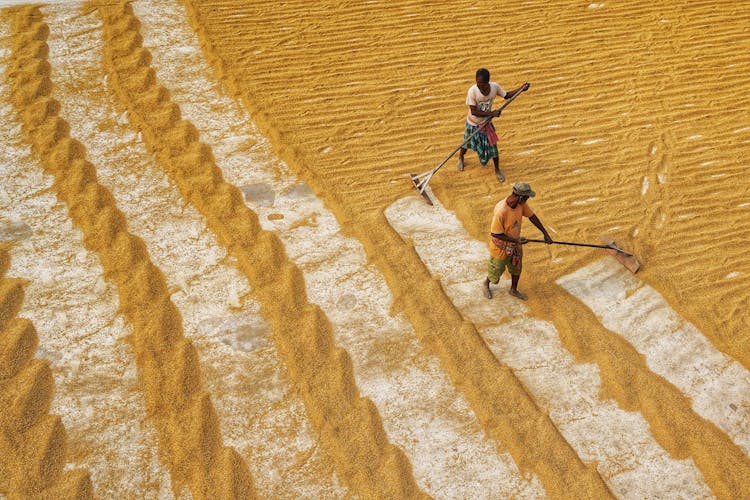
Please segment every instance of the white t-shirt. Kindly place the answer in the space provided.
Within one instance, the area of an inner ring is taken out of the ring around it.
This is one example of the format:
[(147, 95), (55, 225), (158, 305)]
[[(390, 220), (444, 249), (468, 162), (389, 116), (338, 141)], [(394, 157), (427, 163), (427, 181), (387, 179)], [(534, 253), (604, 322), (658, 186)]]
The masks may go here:
[[(507, 95), (506, 91), (498, 84), (494, 82), (489, 82), (490, 87), (490, 91), (488, 95), (483, 94), (476, 84), (471, 87), (468, 91), (466, 100), (466, 104), (469, 106), (475, 105), (479, 110), (490, 112), (491, 110), (494, 98), (499, 95), (503, 98)], [(467, 120), (474, 125), (479, 125), (485, 121), (488, 117), (479, 117), (472, 114), (470, 109), (467, 115)]]

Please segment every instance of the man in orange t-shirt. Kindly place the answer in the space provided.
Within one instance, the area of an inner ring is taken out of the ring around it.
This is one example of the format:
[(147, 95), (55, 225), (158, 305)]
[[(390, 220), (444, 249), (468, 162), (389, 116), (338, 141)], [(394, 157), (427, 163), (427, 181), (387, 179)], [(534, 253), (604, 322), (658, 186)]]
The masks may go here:
[(527, 217), (544, 235), (544, 240), (548, 245), (554, 242), (527, 202), (528, 198), (536, 196), (528, 183), (518, 182), (513, 187), (511, 195), (497, 204), (494, 209), (491, 224), (491, 237), (489, 245), (490, 257), (488, 268), (488, 275), (483, 284), (483, 293), (486, 298), (491, 299), (492, 295), (489, 285), (498, 283), (500, 277), (507, 268), (511, 276), (510, 294), (522, 300), (527, 300), (527, 295), (517, 289), (522, 267), (522, 245), (526, 243), (526, 239), (521, 236), (521, 228), (523, 217)]

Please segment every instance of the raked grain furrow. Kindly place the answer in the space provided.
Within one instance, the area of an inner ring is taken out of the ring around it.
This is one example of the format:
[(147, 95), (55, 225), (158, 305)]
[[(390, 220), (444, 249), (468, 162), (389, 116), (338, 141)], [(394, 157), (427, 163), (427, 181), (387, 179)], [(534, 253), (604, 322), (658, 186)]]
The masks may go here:
[(49, 414), (54, 382), (48, 361), (35, 357), (38, 341), (36, 330), (30, 320), (17, 316), (23, 301), (23, 281), (6, 276), (10, 261), (8, 245), (0, 245), (0, 405), (3, 409), (0, 419), (0, 493), (11, 499), (32, 498), (93, 499), (92, 485), (88, 472), (80, 469), (64, 470), (66, 459), (66, 433), (59, 416)]
[(66, 203), (72, 220), (83, 231), (85, 247), (98, 254), (106, 276), (118, 286), (121, 310), (133, 329), (132, 339), (148, 414), (155, 422), (163, 455), (169, 466), (175, 491), (179, 492), (182, 485), (188, 484), (194, 497), (201, 498), (210, 495), (251, 497), (254, 488), (246, 466), (232, 449), (222, 446), (217, 419), (209, 397), (201, 388), (200, 369), (193, 346), (183, 335), (180, 315), (172, 302), (162, 273), (152, 264), (142, 241), (128, 232), (123, 214), (118, 210), (111, 194), (97, 182), (94, 166), (86, 160), (85, 146), (69, 136), (69, 125), (58, 114), (60, 106), (50, 95), (52, 85), (46, 40), (48, 29), (38, 8), (29, 7), (13, 11), (12, 51), (8, 73), (12, 86), (12, 99), (28, 141), (45, 169), (56, 178), (53, 187), (60, 199)]
[[(649, 425), (652, 434), (660, 445), (676, 458), (691, 458), (703, 474), (703, 478), (717, 497), (730, 498), (748, 494), (747, 475), (750, 471), (750, 460), (741, 447), (732, 441), (725, 428), (719, 427), (720, 420), (708, 418), (707, 412), (695, 410), (692, 398), (653, 367), (637, 350), (624, 339), (600, 323), (590, 309), (563, 290), (557, 290), (553, 304), (543, 304), (540, 310), (553, 321), (563, 345), (581, 362), (590, 362), (598, 364), (603, 384), (603, 394), (614, 399), (622, 409), (641, 412)], [(730, 406), (735, 399), (718, 404), (728, 413), (734, 413)], [(581, 323), (588, 326), (584, 329), (580, 328)]]
[(158, 496), (170, 492), (169, 472), (159, 462), (154, 427), (144, 423), (144, 410), (131, 346), (125, 341), (131, 330), (119, 314), (115, 285), (107, 282), (96, 255), (84, 249), (81, 231), (74, 227), (64, 204), (59, 202), (54, 193), (52, 176), (46, 174), (26, 143), (21, 125), (17, 123), (6, 74), (7, 58), (10, 54), (10, 21), (4, 16), (0, 25), (3, 58), (0, 67), (0, 93), (3, 103), (0, 107), (0, 122), (14, 125), (0, 130), (4, 161), (0, 165), (3, 181), (0, 193), (0, 238), (11, 243), (11, 263), (8, 274), (26, 280), (23, 305), (20, 314), (35, 324), (39, 340), (36, 356), (49, 360), (55, 385), (50, 413), (60, 415), (68, 437), (66, 454), (69, 466), (88, 469), (96, 495), (106, 497), (118, 493), (128, 496), (136, 492)]
[[(71, 134), (86, 144), (88, 156), (97, 159), (97, 181), (111, 191), (127, 220), (129, 230), (143, 239), (153, 263), (163, 272), (173, 301), (180, 312), (185, 334), (195, 347), (201, 365), (203, 381), (217, 413), (224, 442), (235, 448), (250, 468), (257, 494), (262, 497), (341, 497), (345, 491), (338, 483), (306, 420), (301, 398), (291, 390), (284, 368), (267, 337), (270, 327), (259, 314), (260, 306), (248, 296), (250, 289), (245, 279), (206, 227), (203, 217), (191, 206), (184, 203), (179, 193), (114, 104), (102, 69), (102, 24), (96, 12), (78, 5), (56, 4), (42, 8), (49, 28), (49, 60), (56, 73), (68, 75), (63, 81), (57, 81), (53, 91), (71, 127)], [(95, 425), (76, 425), (86, 443), (96, 443), (98, 449), (87, 449), (87, 456), (100, 457), (99, 449), (106, 450), (107, 463), (99, 460), (92, 478), (98, 494), (105, 496), (164, 496), (169, 489), (168, 472), (144, 469), (153, 445), (153, 434), (143, 435), (142, 415), (137, 413), (142, 406), (130, 369), (124, 377), (116, 377), (123, 370), (109, 362), (110, 356), (126, 363), (133, 355), (122, 341), (114, 345), (125, 353), (112, 349), (112, 340), (125, 335), (114, 330), (111, 334), (97, 332), (93, 345), (103, 345), (104, 356), (93, 358), (94, 348), (79, 354), (100, 372), (100, 385), (113, 378), (131, 390), (135, 415), (114, 408), (97, 409), (95, 396), (88, 391), (73, 401), (85, 401), (96, 412)], [(23, 252), (26, 266), (33, 271), (23, 275), (33, 279), (50, 267), (32, 263), (52, 260), (34, 257), (33, 237), (22, 240), (17, 253)], [(130, 449), (139, 460), (128, 459), (122, 442), (141, 443), (149, 449)], [(179, 45), (170, 47), (192, 67), (194, 56)], [(103, 308), (107, 301), (100, 298), (98, 308), (82, 315), (108, 318)], [(56, 314), (34, 320), (54, 331)], [(149, 4), (160, 28), (167, 22), (157, 5)], [(78, 288), (69, 287), (68, 298), (91, 298)], [(79, 315), (71, 300), (65, 304), (70, 317)], [(48, 214), (47, 227), (52, 231), (61, 225)], [(27, 209), (21, 210), (22, 220), (35, 228)], [(78, 260), (74, 271), (85, 276), (85, 262)], [(127, 439), (114, 433), (132, 424)], [(222, 113), (208, 112), (205, 118), (221, 120)], [(115, 441), (103, 442), (91, 438), (114, 435)], [(107, 390), (104, 400), (117, 401), (113, 390)], [(228, 146), (238, 145), (234, 136), (224, 136)], [(196, 99), (210, 103), (210, 95), (199, 93)], [(79, 328), (80, 337), (90, 334), (90, 328)], [(294, 458), (305, 456), (303, 464)]]
[[(750, 419), (750, 373), (741, 364), (715, 349), (695, 326), (674, 313), (661, 295), (652, 288), (633, 279), (631, 275), (608, 260), (593, 263), (557, 281), (586, 304), (606, 327), (624, 338), (643, 355), (652, 371), (662, 376), (692, 400), (695, 412), (719, 427), (744, 451), (745, 455), (750, 456), (750, 429), (747, 424)], [(613, 292), (607, 297), (602, 297), (601, 288)], [(639, 312), (623, 313), (626, 308)]]
[(276, 236), (262, 229), (256, 214), (248, 209), (239, 190), (223, 181), (221, 172), (215, 164), (211, 148), (197, 140), (197, 131), (191, 123), (180, 119), (180, 109), (169, 97), (169, 92), (156, 81), (154, 70), (150, 66), (150, 54), (142, 45), (138, 22), (128, 2), (114, 5), (97, 5), (104, 24), (104, 59), (110, 86), (132, 125), (140, 131), (147, 146), (153, 150), (162, 166), (181, 192), (204, 216), (219, 241), (237, 261), (238, 266), (248, 279), (267, 319), (272, 326), (278, 349), (284, 357), (291, 377), (302, 394), (310, 421), (320, 434), (322, 442), (334, 464), (340, 479), (358, 494), (365, 496), (417, 497), (423, 495), (415, 485), (410, 465), (401, 451), (387, 441), (377, 410), (370, 400), (360, 397), (352, 375), (351, 361), (346, 352), (334, 344), (330, 324), (320, 308), (308, 302), (303, 278), (299, 269), (288, 260), (282, 244)]

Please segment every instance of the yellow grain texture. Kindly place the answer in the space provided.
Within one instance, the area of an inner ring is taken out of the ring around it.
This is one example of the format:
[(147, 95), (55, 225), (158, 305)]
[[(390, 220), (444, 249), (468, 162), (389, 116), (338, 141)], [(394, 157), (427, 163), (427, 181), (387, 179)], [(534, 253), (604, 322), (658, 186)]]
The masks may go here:
[(23, 281), (6, 276), (10, 258), (8, 245), (0, 245), (0, 409), (0, 493), (11, 499), (32, 498), (93, 499), (92, 485), (87, 471), (79, 469), (64, 471), (66, 448), (66, 433), (59, 416), (49, 414), (54, 384), (48, 361), (34, 358), (38, 342), (36, 330), (29, 320), (17, 316), (23, 301)]
[[(107, 279), (117, 285), (121, 311), (132, 328), (132, 342), (135, 353), (140, 385), (144, 394), (147, 413), (158, 431), (160, 453), (169, 468), (175, 493), (187, 484), (194, 498), (246, 498), (254, 496), (253, 484), (248, 469), (234, 449), (222, 445), (217, 415), (208, 396), (202, 389), (199, 364), (194, 347), (183, 335), (181, 317), (170, 299), (164, 275), (151, 262), (143, 241), (128, 232), (124, 215), (117, 209), (111, 193), (98, 183), (94, 166), (87, 160), (84, 145), (69, 136), (69, 125), (58, 114), (60, 106), (50, 95), (52, 86), (46, 39), (49, 30), (38, 8), (26, 7), (12, 11), (12, 52), (8, 74), (12, 89), (12, 99), (27, 139), (45, 171), (54, 176), (54, 189), (59, 199), (66, 203), (72, 222), (82, 230), (85, 247), (98, 255)], [(22, 421), (31, 422), (30, 416), (44, 413), (50, 397), (39, 395), (52, 390), (49, 369), (42, 362), (32, 362), (22, 388), (37, 387), (37, 392), (15, 397), (12, 414), (27, 415)], [(52, 439), (62, 440), (62, 429), (58, 423), (45, 419), (38, 425), (40, 437), (25, 439), (23, 444), (53, 464), (60, 460), (65, 449), (61, 442), (50, 444)]]
[(104, 64), (108, 73), (109, 85), (121, 107), (127, 109), (130, 122), (141, 134), (144, 142), (155, 154), (158, 161), (186, 199), (201, 212), (220, 243), (224, 245), (250, 283), (264, 315), (273, 327), (275, 343), (286, 363), (289, 374), (302, 395), (309, 420), (320, 435), (321, 444), (332, 461), (338, 476), (357, 495), (366, 498), (412, 498), (425, 496), (415, 484), (410, 465), (403, 452), (388, 441), (378, 411), (370, 400), (360, 396), (353, 377), (351, 361), (347, 353), (334, 345), (331, 324), (319, 307), (308, 303), (302, 272), (287, 258), (283, 245), (275, 234), (262, 230), (256, 214), (247, 207), (240, 191), (224, 181), (209, 146), (198, 141), (198, 134), (192, 123), (181, 119), (179, 107), (170, 100), (169, 91), (156, 81), (154, 70), (150, 66), (150, 54), (142, 45), (138, 22), (129, 3), (95, 4), (104, 23)]
[(697, 414), (692, 407), (692, 401), (666, 380), (649, 369), (645, 360), (634, 348), (623, 339), (605, 328), (597, 321), (592, 312), (574, 298), (564, 293), (560, 293), (554, 304), (539, 303), (537, 308), (553, 321), (563, 344), (581, 363), (596, 363), (600, 370), (603, 387), (603, 395), (617, 401), (619, 406), (629, 411), (638, 411), (645, 417), (657, 442), (674, 457), (679, 459), (692, 458), (701, 471), (704, 480), (718, 498), (742, 498), (750, 496), (750, 458), (720, 428)]
[[(244, 6), (231, 2), (201, 3), (186, 2), (191, 21), (217, 74), (232, 91), (240, 95), (254, 118), (285, 160), (328, 204), (346, 230), (353, 232), (384, 276), (398, 304), (404, 311), (422, 340), (433, 348), (456, 386), (462, 390), (486, 432), (497, 442), (500, 450), (509, 451), (521, 469), (535, 472), (551, 497), (585, 496), (605, 498), (610, 492), (593, 464), (584, 464), (547, 416), (535, 403), (509, 368), (498, 361), (485, 344), (474, 325), (465, 321), (419, 258), (412, 245), (401, 238), (388, 223), (382, 210), (400, 196), (411, 194), (405, 169), (398, 175), (392, 171), (402, 152), (396, 142), (416, 133), (417, 127), (400, 135), (389, 133), (394, 142), (389, 145), (372, 135), (384, 121), (352, 108), (344, 110), (346, 98), (336, 107), (337, 82), (320, 83), (315, 92), (292, 83), (313, 74), (323, 81), (320, 54), (304, 61), (297, 59), (301, 54), (282, 56), (268, 68), (257, 67), (265, 57), (254, 58), (283, 45), (284, 37), (274, 43), (262, 39), (270, 33), (270, 24), (303, 22), (310, 31), (320, 30), (317, 42), (304, 38), (322, 52), (338, 50), (337, 45), (346, 43), (346, 31), (331, 28), (338, 16), (347, 18), (354, 28), (362, 28), (364, 17), (354, 23), (356, 13), (330, 5), (315, 7), (304, 20), (291, 12), (297, 4), (277, 10), (271, 18), (260, 13), (266, 8), (260, 5)], [(273, 72), (278, 72), (290, 84), (288, 90), (305, 108), (277, 107), (264, 99), (260, 89), (265, 83), (276, 84)], [(398, 95), (360, 82), (367, 90), (363, 95), (377, 101), (379, 108), (404, 100)], [(229, 12), (237, 19), (247, 15), (255, 24), (251, 32), (235, 28), (245, 23), (236, 24), (232, 34), (236, 41), (234, 48), (225, 42), (230, 25)], [(367, 159), (360, 159), (352, 150), (370, 139), (378, 145), (367, 144)], [(338, 131), (358, 144), (345, 144), (335, 139)], [(335, 61), (355, 65), (344, 50)], [(365, 72), (371, 76), (384, 67), (371, 67)], [(314, 123), (325, 115), (331, 124)], [(330, 72), (331, 79), (342, 76), (340, 71)], [(316, 17), (320, 13), (333, 16), (325, 19)], [(263, 49), (253, 47), (253, 43), (263, 43)], [(330, 150), (335, 147), (341, 153), (333, 155)], [(404, 47), (405, 54), (415, 47)], [(390, 176), (400, 179), (397, 185)]]
[[(750, 276), (747, 183), (740, 174), (747, 165), (750, 71), (750, 40), (745, 35), (750, 16), (748, 5), (725, 2), (636, 2), (612, 4), (522, 2), (480, 12), (470, 0), (430, 5), (417, 1), (348, 3), (295, 1), (276, 3), (213, 0), (184, 3), (218, 78), (239, 95), (279, 155), (325, 200), (344, 226), (361, 240), (421, 337), (438, 351), (445, 367), (465, 393), (488, 433), (509, 449), (522, 467), (534, 467), (550, 494), (564, 496), (575, 489), (562, 475), (577, 468), (554, 458), (565, 446), (538, 440), (545, 423), (506, 368), (494, 361), (473, 327), (461, 319), (409, 245), (394, 233), (381, 214), (395, 199), (415, 193), (406, 174), (425, 172), (439, 163), (461, 141), (465, 95), (477, 67), (486, 66), (508, 90), (529, 79), (533, 86), (496, 121), (501, 138), (501, 165), (510, 181), (529, 180), (539, 194), (532, 204), (559, 240), (598, 242), (598, 234), (609, 234), (644, 261), (640, 277), (663, 293), (678, 312), (697, 325), (717, 347), (750, 368), (750, 290), (745, 279), (727, 279), (726, 275)], [(566, 346), (580, 361), (595, 362), (600, 368), (606, 394), (626, 409), (642, 411), (658, 441), (676, 458), (692, 457), (718, 497), (747, 497), (748, 458), (723, 432), (696, 414), (689, 399), (651, 370), (629, 344), (605, 329), (587, 309), (554, 284), (554, 280), (603, 255), (594, 251), (553, 251), (528, 247), (522, 286), (532, 290), (530, 305), (535, 316), (553, 320)], [(466, 171), (458, 174), (450, 161), (430, 183), (442, 203), (453, 210), (474, 237), (485, 240), (492, 206), (510, 192), (509, 184), (499, 185), (469, 152)], [(488, 20), (486, 37), (477, 35)]]

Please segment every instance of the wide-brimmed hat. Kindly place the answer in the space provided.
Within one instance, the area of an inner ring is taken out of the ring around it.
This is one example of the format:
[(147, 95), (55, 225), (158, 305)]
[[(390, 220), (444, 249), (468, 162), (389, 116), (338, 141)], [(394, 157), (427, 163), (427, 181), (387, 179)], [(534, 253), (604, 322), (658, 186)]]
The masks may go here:
[(513, 185), (513, 194), (520, 196), (534, 197), (536, 193), (532, 190), (530, 185), (525, 182), (518, 182)]

